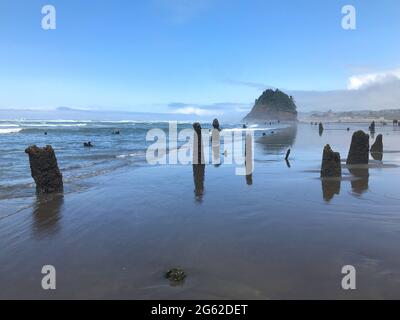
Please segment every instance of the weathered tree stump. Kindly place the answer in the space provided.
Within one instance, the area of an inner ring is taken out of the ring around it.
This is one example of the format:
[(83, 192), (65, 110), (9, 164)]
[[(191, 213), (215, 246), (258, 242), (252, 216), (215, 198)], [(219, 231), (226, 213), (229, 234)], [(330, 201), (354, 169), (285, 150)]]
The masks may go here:
[(340, 177), (341, 175), (341, 162), (340, 155), (338, 152), (334, 152), (331, 148), (329, 144), (324, 147), (323, 154), (321, 168), (321, 177)]
[(360, 130), (358, 131), (357, 131), (353, 134), (351, 143), (346, 163), (349, 164), (368, 164), (369, 158), (369, 135), (365, 133), (361, 130)]
[(36, 184), (36, 189), (39, 194), (59, 192), (63, 192), (63, 184), (62, 175), (58, 167), (57, 160), (52, 146), (48, 145), (44, 148), (40, 148), (34, 145), (29, 147), (25, 151), (29, 156), (30, 166), (31, 170), (31, 174)]
[(287, 161), (289, 158), (291, 151), (291, 149), (289, 148), (286, 153), (285, 160)]
[(323, 124), (320, 122), (319, 125), (319, 134), (321, 137), (324, 130)]
[(383, 159), (383, 138), (382, 134), (379, 134), (376, 138), (376, 139), (372, 146), (371, 147), (370, 151), (373, 158), (380, 161)]
[(202, 136), (202, 129), (200, 123), (196, 122), (194, 123), (193, 124), (194, 133), (193, 154), (193, 164), (205, 164), (203, 151)]

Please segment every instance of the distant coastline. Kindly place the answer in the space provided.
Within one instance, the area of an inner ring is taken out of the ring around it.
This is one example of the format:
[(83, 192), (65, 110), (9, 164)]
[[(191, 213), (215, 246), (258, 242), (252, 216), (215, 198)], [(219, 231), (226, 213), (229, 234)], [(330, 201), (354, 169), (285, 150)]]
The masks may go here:
[(305, 122), (314, 121), (337, 122), (351, 122), (355, 123), (360, 122), (370, 122), (372, 121), (391, 122), (394, 120), (400, 120), (400, 109), (386, 109), (382, 110), (370, 110), (350, 111), (336, 112), (332, 110), (326, 111), (316, 111), (305, 113), (299, 112), (299, 121)]
[[(133, 122), (131, 121), (144, 122), (157, 122), (174, 121), (191, 123), (195, 121), (201, 121), (210, 122), (216, 116), (223, 122), (238, 123), (247, 113), (230, 114), (226, 116), (221, 115), (198, 116), (191, 114), (157, 113), (146, 112), (113, 111), (88, 110), (70, 109), (66, 110), (58, 108), (53, 110), (27, 109), (0, 109), (0, 129), (4, 129), (11, 130), (12, 125), (5, 126), (3, 122), (24, 121), (80, 122), (101, 121), (109, 122), (122, 121)], [(300, 107), (297, 114), (298, 121), (303, 122), (317, 121), (330, 122), (360, 122), (383, 121), (390, 122), (394, 120), (400, 120), (400, 109), (362, 110), (337, 111), (333, 110), (325, 111), (316, 111), (304, 112)], [(263, 123), (267, 121), (279, 119), (259, 119), (258, 122)], [(245, 117), (244, 121), (254, 122), (254, 119), (246, 119)], [(15, 123), (13, 127), (17, 127)]]

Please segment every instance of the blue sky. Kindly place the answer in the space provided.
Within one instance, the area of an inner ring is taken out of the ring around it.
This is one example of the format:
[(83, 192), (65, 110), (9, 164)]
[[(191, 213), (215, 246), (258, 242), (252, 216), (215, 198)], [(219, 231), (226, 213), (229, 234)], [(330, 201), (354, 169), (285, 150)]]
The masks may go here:
[[(167, 112), (173, 110), (196, 112), (197, 108), (212, 110), (212, 106), (231, 103), (239, 106), (251, 103), (261, 92), (263, 87), (271, 86), (287, 90), (308, 91), (347, 90), (351, 78), (378, 74), (396, 73), (400, 66), (400, 0), (369, 0), (351, 1), (323, 0), (150, 0), (146, 1), (100, 0), (42, 0), (2, 0), (0, 4), (0, 108), (55, 108), (61, 106), (107, 110), (126, 110), (146, 112)], [(47, 4), (54, 5), (57, 11), (57, 30), (44, 31), (41, 27), (41, 7)], [(341, 26), (341, 7), (347, 4), (353, 4), (357, 11), (357, 30), (344, 31)]]

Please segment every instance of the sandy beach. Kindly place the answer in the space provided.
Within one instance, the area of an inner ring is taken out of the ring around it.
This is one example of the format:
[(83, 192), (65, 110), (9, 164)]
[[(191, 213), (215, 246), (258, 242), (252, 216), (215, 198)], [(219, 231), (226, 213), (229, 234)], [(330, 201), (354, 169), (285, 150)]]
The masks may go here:
[[(296, 128), (275, 130), (262, 137), (262, 130), (255, 137), (255, 166), (252, 178), (235, 175), (235, 165), (205, 165), (204, 180), (196, 174), (191, 165), (166, 165), (160, 166), (128, 165), (103, 174), (82, 179), (83, 188), (74, 189), (67, 182), (65, 195), (42, 199), (30, 194), (20, 197), (1, 200), (0, 239), (0, 298), (66, 299), (259, 299), (400, 298), (400, 258), (397, 247), (400, 237), (399, 197), (397, 187), (400, 174), (400, 130), (391, 126), (377, 125), (376, 134), (383, 134), (384, 151), (383, 162), (371, 160), (369, 165), (352, 168), (352, 174), (345, 163), (352, 134), (357, 129), (368, 130), (362, 125), (333, 123), (326, 126), (321, 137), (318, 133), (318, 127), (299, 123)], [(328, 142), (342, 157), (342, 178), (332, 181), (320, 179), (322, 149)], [(41, 267), (48, 263), (57, 268), (57, 290), (49, 292), (41, 289)], [(344, 291), (341, 287), (343, 265), (354, 265), (357, 270), (357, 290)], [(172, 267), (181, 267), (188, 273), (184, 283), (173, 287), (164, 276), (165, 271)], [(287, 164), (283, 158), (289, 146), (292, 151)]]

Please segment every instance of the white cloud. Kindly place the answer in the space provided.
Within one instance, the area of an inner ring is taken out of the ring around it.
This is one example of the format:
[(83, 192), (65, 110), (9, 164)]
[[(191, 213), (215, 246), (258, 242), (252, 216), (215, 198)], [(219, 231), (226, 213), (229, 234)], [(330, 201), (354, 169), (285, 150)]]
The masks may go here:
[[(300, 90), (292, 90), (283, 88), (279, 88), (288, 94), (293, 96), (300, 112), (307, 112), (316, 110), (321, 111), (325, 111), (332, 109), (336, 111), (361, 110), (368, 110), (393, 109), (400, 108), (400, 68), (382, 72), (367, 72), (352, 76), (348, 80), (348, 84), (347, 89), (324, 91)], [(228, 80), (227, 83), (254, 88), (259, 90), (258, 96), (266, 88), (272, 88), (265, 84), (246, 81)], [(235, 108), (237, 112), (245, 112), (247, 106), (239, 106)]]
[(201, 117), (213, 117), (220, 116), (225, 120), (240, 119), (251, 110), (252, 104), (250, 103), (243, 103), (221, 102), (209, 104), (199, 104), (176, 102), (168, 104), (171, 114), (193, 115)]
[(205, 116), (214, 115), (221, 115), (222, 113), (215, 110), (208, 110), (197, 107), (186, 106), (186, 107), (176, 109), (172, 112), (175, 113), (189, 115)]
[(349, 78), (347, 88), (349, 90), (357, 90), (365, 88), (374, 85), (378, 84), (382, 84), (396, 80), (400, 80), (400, 69), (393, 70), (377, 73), (372, 73), (359, 75), (355, 75)]

